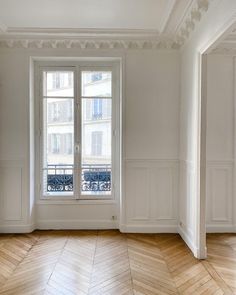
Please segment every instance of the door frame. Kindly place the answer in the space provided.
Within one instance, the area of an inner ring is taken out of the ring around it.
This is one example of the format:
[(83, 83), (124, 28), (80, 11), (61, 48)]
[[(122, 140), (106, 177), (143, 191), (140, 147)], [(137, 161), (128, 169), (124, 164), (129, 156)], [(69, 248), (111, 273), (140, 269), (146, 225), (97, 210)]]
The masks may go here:
[(201, 48), (197, 50), (198, 58), (198, 85), (197, 89), (198, 93), (198, 114), (197, 119), (198, 123), (197, 138), (197, 218), (196, 222), (197, 242), (198, 253), (197, 254), (197, 258), (201, 259), (205, 259), (207, 257), (206, 238), (206, 141), (207, 119), (207, 55), (213, 48), (217, 46), (226, 35), (235, 27), (236, 21), (236, 16), (234, 13), (221, 27), (215, 34), (211, 35), (205, 44)]

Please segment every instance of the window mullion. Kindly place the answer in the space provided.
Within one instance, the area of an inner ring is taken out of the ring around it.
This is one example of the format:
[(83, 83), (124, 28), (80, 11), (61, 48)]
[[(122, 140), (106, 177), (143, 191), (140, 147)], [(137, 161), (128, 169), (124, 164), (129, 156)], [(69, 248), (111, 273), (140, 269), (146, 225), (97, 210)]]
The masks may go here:
[(75, 78), (75, 114), (74, 125), (75, 130), (74, 135), (75, 133), (74, 146), (74, 151), (75, 149), (74, 156), (75, 158), (74, 163), (75, 171), (74, 175), (75, 185), (75, 198), (78, 199), (80, 198), (81, 184), (81, 180), (80, 182), (81, 176), (81, 150), (82, 146), (81, 141), (81, 72), (79, 66), (77, 66), (77, 68)]

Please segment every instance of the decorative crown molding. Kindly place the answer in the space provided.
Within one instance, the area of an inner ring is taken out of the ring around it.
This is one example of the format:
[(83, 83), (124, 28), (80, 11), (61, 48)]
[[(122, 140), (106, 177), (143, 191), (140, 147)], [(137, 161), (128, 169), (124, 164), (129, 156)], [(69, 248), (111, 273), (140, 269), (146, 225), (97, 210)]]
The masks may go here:
[(114, 40), (106, 39), (101, 40), (99, 39), (85, 39), (81, 38), (77, 39), (38, 39), (29, 38), (25, 39), (0, 39), (0, 48), (14, 48), (37, 49), (51, 49), (49, 48), (58, 49), (161, 49), (167, 49), (171, 50), (180, 48), (179, 46), (175, 41), (166, 39), (150, 40), (121, 39)]
[(235, 56), (236, 54), (236, 29), (234, 28), (230, 34), (229, 34), (218, 43), (213, 47), (209, 53), (214, 54), (220, 54), (231, 55)]
[(214, 1), (212, 0), (195, 0), (197, 1), (193, 1), (191, 6), (187, 13), (183, 19), (182, 22), (177, 31), (176, 38), (176, 43), (181, 47), (186, 41), (190, 36), (191, 32), (194, 31), (195, 27), (196, 27), (197, 23), (199, 23), (202, 17), (208, 10), (211, 1)]
[[(71, 49), (75, 48), (84, 49), (179, 49), (189, 37), (191, 32), (195, 29), (196, 25), (201, 19), (204, 13), (208, 10), (211, 0), (190, 0), (189, 4), (180, 23), (176, 29), (176, 32), (167, 36), (162, 31), (161, 35), (157, 30), (140, 30), (118, 29), (69, 29), (49, 28), (45, 29), (41, 28), (10, 28), (0, 24), (0, 48), (23, 48), (27, 49), (34, 48), (43, 48), (64, 49), (62, 48)], [(168, 0), (166, 8), (165, 16), (162, 20), (161, 25), (161, 29), (164, 31), (177, 0)]]
[(175, 5), (176, 7), (177, 0), (166, 0), (166, 5), (161, 21), (160, 20), (160, 25), (159, 32), (162, 33), (164, 32), (169, 21), (172, 13), (174, 9)]
[(222, 47), (217, 47), (211, 50), (210, 54), (218, 54), (227, 55), (236, 56), (236, 47), (226, 47), (220, 46)]

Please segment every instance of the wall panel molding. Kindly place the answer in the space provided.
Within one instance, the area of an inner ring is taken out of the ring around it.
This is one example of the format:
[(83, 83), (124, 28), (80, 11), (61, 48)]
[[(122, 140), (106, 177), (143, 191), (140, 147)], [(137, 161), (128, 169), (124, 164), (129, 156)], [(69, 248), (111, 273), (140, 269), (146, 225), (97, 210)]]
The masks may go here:
[(120, 229), (121, 232), (128, 233), (169, 233), (176, 233), (178, 232), (177, 227), (176, 225), (169, 225), (151, 224), (141, 224), (143, 225), (137, 224), (130, 224), (126, 225), (121, 225), (119, 229)]
[(207, 232), (228, 232), (234, 228), (233, 223), (233, 174), (234, 164), (233, 160), (207, 160), (207, 185), (206, 190), (207, 198), (207, 212), (206, 216), (207, 224)]
[(179, 161), (175, 159), (126, 159), (126, 223), (125, 227), (126, 231), (132, 230), (141, 232), (150, 230), (150, 232), (161, 231), (163, 232), (163, 228), (169, 228), (168, 231), (176, 230), (178, 211), (178, 171)]
[(179, 168), (180, 178), (179, 205), (179, 217), (178, 232), (182, 238), (192, 251), (196, 257), (199, 251), (197, 247), (194, 242), (194, 228), (193, 221), (191, 217), (193, 213), (193, 207), (192, 200), (190, 197), (193, 193), (195, 187), (194, 179), (196, 179), (196, 166), (193, 161), (189, 160), (181, 159), (179, 164), (180, 170)]
[(2, 221), (2, 223), (13, 222), (21, 222), (23, 219), (23, 215), (24, 211), (23, 204), (24, 203), (23, 199), (25, 194), (24, 177), (24, 160), (0, 160), (0, 182), (1, 186), (0, 195), (0, 201), (1, 205), (0, 218)]

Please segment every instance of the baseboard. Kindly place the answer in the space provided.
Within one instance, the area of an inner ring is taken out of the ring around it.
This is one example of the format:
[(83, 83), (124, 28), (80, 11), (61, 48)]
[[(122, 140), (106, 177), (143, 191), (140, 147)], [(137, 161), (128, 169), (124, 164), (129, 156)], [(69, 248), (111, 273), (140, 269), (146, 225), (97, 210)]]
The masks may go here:
[(38, 220), (36, 224), (26, 225), (8, 225), (0, 226), (0, 233), (30, 233), (36, 229), (41, 230), (93, 230), (106, 229), (118, 229), (122, 232), (131, 233), (177, 233), (178, 231), (176, 225), (165, 225), (141, 224), (143, 225), (137, 224), (121, 224), (119, 227), (118, 221), (106, 220)]
[(16, 225), (12, 224), (14, 225), (4, 225), (0, 226), (0, 233), (30, 233), (34, 231), (36, 229), (35, 224), (25, 225)]
[(236, 226), (232, 224), (210, 224), (206, 225), (206, 232), (209, 233), (235, 233), (236, 231)]
[(163, 225), (137, 224), (121, 224), (119, 229), (120, 229), (121, 232), (128, 233), (177, 233), (177, 226), (175, 225)]
[(38, 220), (36, 226), (37, 229), (42, 230), (50, 230), (48, 229), (55, 230), (89, 230), (110, 229), (118, 229), (118, 225), (117, 221), (107, 220)]

